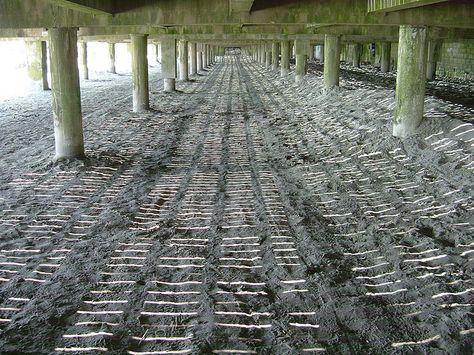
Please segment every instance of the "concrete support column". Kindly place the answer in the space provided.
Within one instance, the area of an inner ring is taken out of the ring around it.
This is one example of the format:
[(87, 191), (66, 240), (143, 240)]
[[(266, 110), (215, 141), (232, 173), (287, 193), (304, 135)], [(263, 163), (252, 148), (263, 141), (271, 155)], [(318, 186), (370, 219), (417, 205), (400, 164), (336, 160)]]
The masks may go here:
[(340, 59), (341, 45), (341, 41), (340, 36), (334, 35), (325, 35), (325, 39), (324, 74), (324, 83), (326, 89), (331, 89), (339, 85)]
[(88, 80), (89, 78), (88, 66), (87, 59), (88, 56), (87, 51), (87, 42), (80, 42), (80, 49), (81, 47), (80, 54), (80, 62), (82, 71), (82, 75), (83, 79)]
[(308, 56), (307, 60), (310, 61), (314, 60), (314, 46), (311, 44), (310, 43), (308, 50)]
[(195, 43), (190, 43), (190, 48), (189, 46), (190, 52), (190, 70), (189, 74), (191, 75), (195, 75), (197, 72), (197, 44)]
[(297, 39), (295, 42), (296, 67), (295, 72), (295, 82), (300, 83), (303, 79), (306, 74), (307, 57), (309, 44), (309, 41), (305, 40), (301, 40)]
[(202, 50), (203, 58), (203, 67), (206, 68), (207, 68), (209, 64), (208, 63), (208, 54), (207, 49), (208, 51), (207, 44), (203, 44), (202, 47), (203, 45), (203, 52)]
[(424, 26), (401, 25), (399, 33), (398, 64), (396, 87), (396, 102), (393, 126), (393, 135), (397, 137), (406, 137), (413, 133), (420, 124), (423, 118), (427, 59), (428, 45), (428, 29)]
[(352, 62), (353, 66), (359, 68), (361, 64), (362, 49), (362, 45), (358, 43), (352, 45)]
[(56, 154), (54, 160), (58, 160), (72, 158), (80, 158), (84, 157), (84, 145), (82, 119), (80, 87), (79, 75), (77, 59), (78, 55), (77, 44), (77, 29), (69, 28), (50, 28), (48, 31), (51, 68), (52, 100)]
[(202, 48), (202, 44), (197, 44), (197, 56), (196, 60), (197, 66), (197, 73), (198, 73), (203, 70), (203, 63)]
[(42, 41), (25, 41), (27, 58), (27, 70), (29, 78), (34, 81), (42, 80)]
[(149, 109), (149, 94), (148, 71), (147, 48), (147, 41), (148, 35), (131, 35), (132, 51), (132, 65), (133, 87), (133, 112), (143, 112)]
[(299, 83), (303, 80), (306, 73), (306, 59), (307, 55), (305, 54), (296, 54), (296, 59), (295, 78), (295, 83)]
[(320, 47), (320, 59), (321, 63), (324, 63), (325, 53), (325, 48), (324, 44), (321, 44)]
[(47, 42), (42, 40), (41, 45), (41, 64), (42, 78), (42, 82), (43, 90), (50, 90), (49, 84), (48, 81), (48, 71), (47, 54), (48, 56), (47, 49)]
[(265, 65), (266, 67), (270, 67), (272, 64), (272, 44), (270, 43), (266, 43), (265, 46)]
[(109, 67), (108, 72), (111, 73), (115, 74), (116, 73), (115, 56), (115, 43), (108, 43), (109, 62)]
[(281, 76), (285, 76), (289, 74), (290, 66), (290, 41), (286, 40), (282, 40), (284, 41), (281, 41)]
[(439, 50), (441, 46), (441, 42), (439, 41), (431, 40), (428, 45), (427, 64), (427, 79), (432, 81), (436, 79), (436, 75), (437, 63), (439, 55)]
[(276, 71), (277, 69), (278, 71), (280, 56), (280, 46), (278, 42), (273, 42), (272, 45), (272, 69)]
[(383, 42), (381, 45), (381, 72), (385, 73), (390, 71), (391, 61), (391, 43), (389, 42)]
[(260, 45), (260, 49), (261, 53), (260, 63), (263, 65), (265, 65), (266, 58), (265, 51), (265, 44), (261, 44), (263, 45)]
[(155, 50), (156, 58), (156, 62), (161, 63), (161, 45), (162, 44), (159, 43), (155, 44)]
[(182, 81), (186, 81), (189, 79), (188, 74), (188, 42), (184, 40), (180, 41), (179, 42), (179, 59), (180, 73), (179, 80)]
[(172, 38), (167, 38), (162, 40), (161, 44), (162, 56), (162, 74), (164, 89), (165, 92), (171, 92), (175, 90), (176, 86), (176, 73), (177, 69), (176, 64), (176, 39)]

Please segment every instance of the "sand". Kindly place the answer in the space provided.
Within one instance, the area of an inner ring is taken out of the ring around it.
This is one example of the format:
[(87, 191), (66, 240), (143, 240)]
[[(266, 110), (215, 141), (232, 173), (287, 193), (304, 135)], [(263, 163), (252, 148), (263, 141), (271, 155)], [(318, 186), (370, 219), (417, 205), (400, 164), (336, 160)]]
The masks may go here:
[(97, 79), (81, 83), (87, 160), (51, 163), (54, 147), (50, 93), (38, 90), (26, 97), (0, 101), (0, 329), (1, 353), (51, 354), (56, 353), (91, 354), (247, 354), (472, 353), (473, 344), (473, 178), (474, 122), (472, 106), (461, 90), (472, 90), (472, 83), (438, 81), (429, 85), (426, 103), (426, 119), (414, 136), (404, 140), (391, 137), (391, 119), (394, 106), (393, 74), (379, 74), (375, 69), (343, 67), (340, 89), (325, 93), (318, 64), (313, 63), (303, 85), (295, 86), (292, 75), (284, 78), (243, 56), (229, 55), (187, 83), (178, 83), (178, 93), (163, 94), (158, 66), (150, 70), (152, 110), (143, 114), (131, 113), (131, 74), (114, 75), (104, 73)]

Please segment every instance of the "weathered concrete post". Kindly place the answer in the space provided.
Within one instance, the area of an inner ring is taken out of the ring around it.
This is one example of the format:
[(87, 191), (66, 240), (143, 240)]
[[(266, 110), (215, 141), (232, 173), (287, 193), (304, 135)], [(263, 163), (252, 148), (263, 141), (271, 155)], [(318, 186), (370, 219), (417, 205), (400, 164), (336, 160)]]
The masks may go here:
[(115, 43), (111, 42), (113, 43), (108, 43), (109, 62), (109, 67), (108, 72), (111, 73), (115, 74), (116, 73), (115, 56)]
[(88, 80), (89, 78), (88, 66), (87, 59), (88, 56), (87, 51), (87, 42), (80, 42), (80, 49), (81, 47), (80, 56), (80, 60), (82, 71), (82, 73), (83, 79)]
[(314, 60), (314, 47), (311, 43), (308, 47), (308, 56), (307, 60), (310, 61)]
[(176, 64), (176, 38), (167, 38), (162, 40), (161, 44), (162, 58), (162, 75), (164, 88), (164, 92), (171, 92), (175, 90), (176, 86), (176, 74), (177, 69)]
[(352, 63), (354, 67), (359, 68), (361, 64), (362, 49), (362, 45), (358, 43), (354, 44), (353, 43), (352, 52)]
[(295, 42), (296, 63), (295, 76), (295, 83), (299, 83), (303, 80), (306, 73), (307, 58), (309, 43), (310, 41), (297, 39)]
[(77, 28), (50, 28), (48, 31), (51, 68), (52, 100), (56, 154), (54, 158), (55, 161), (63, 159), (84, 157), (84, 145), (82, 119), (81, 104), (79, 73), (77, 59), (78, 55), (77, 44)]
[(261, 44), (263, 45), (260, 45), (260, 49), (261, 53), (260, 63), (263, 65), (265, 65), (266, 56), (265, 51), (265, 44)]
[(160, 43), (156, 43), (155, 46), (155, 52), (156, 58), (156, 62), (161, 63), (161, 45)]
[(189, 77), (188, 76), (188, 42), (184, 40), (180, 40), (182, 41), (179, 41), (179, 57), (180, 73), (179, 80), (182, 81), (188, 81)]
[(30, 41), (25, 41), (27, 57), (27, 70), (29, 78), (34, 81), (42, 80), (42, 46), (41, 41)]
[(441, 42), (436, 40), (430, 40), (428, 45), (427, 72), (427, 79), (432, 81), (436, 79), (437, 61), (438, 61), (440, 46), (441, 48)]
[(190, 67), (190, 75), (195, 75), (197, 72), (197, 45), (194, 41), (193, 43), (190, 43)]
[(208, 44), (203, 44), (203, 64), (204, 68), (207, 68), (209, 65)]
[(325, 48), (324, 44), (321, 44), (320, 47), (320, 59), (321, 63), (324, 63), (325, 53)]
[(149, 94), (148, 71), (147, 48), (147, 35), (137, 34), (139, 35), (131, 35), (132, 51), (132, 65), (133, 87), (133, 111), (138, 113), (143, 112), (149, 109)]
[(41, 64), (42, 78), (42, 82), (43, 90), (50, 90), (49, 84), (48, 81), (48, 67), (47, 58), (48, 54), (47, 47), (47, 42), (42, 40), (41, 45)]
[(272, 67), (274, 71), (278, 70), (280, 57), (280, 46), (278, 42), (273, 42), (272, 45)]
[(381, 46), (381, 72), (385, 73), (390, 71), (391, 61), (391, 43), (389, 42), (383, 42)]
[(340, 60), (341, 44), (340, 36), (334, 35), (325, 35), (325, 39), (324, 66), (324, 84), (326, 89), (331, 89), (339, 85)]
[(426, 68), (427, 63), (428, 31), (425, 26), (421, 26), (401, 25), (399, 33), (398, 62), (398, 66), (396, 86), (396, 102), (393, 126), (393, 135), (397, 137), (406, 137), (413, 133), (420, 124), (423, 118), (425, 92)]
[(290, 66), (290, 43), (288, 40), (285, 40), (281, 41), (281, 77), (285, 76), (289, 74)]
[(202, 44), (196, 44), (197, 50), (197, 56), (196, 60), (197, 66), (197, 73), (198, 73), (203, 70), (203, 62), (202, 57), (203, 59), (202, 52)]
[(272, 64), (272, 43), (270, 42), (265, 44), (265, 65), (266, 67), (270, 67)]

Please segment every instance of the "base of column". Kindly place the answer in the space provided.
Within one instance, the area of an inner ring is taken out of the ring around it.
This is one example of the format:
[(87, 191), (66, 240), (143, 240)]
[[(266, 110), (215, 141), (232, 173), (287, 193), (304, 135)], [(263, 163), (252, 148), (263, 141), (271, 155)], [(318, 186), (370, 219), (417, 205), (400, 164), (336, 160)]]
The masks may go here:
[(427, 77), (426, 75), (427, 80), (432, 81), (436, 80), (436, 67), (437, 67), (436, 63), (428, 63), (427, 68)]
[(133, 100), (134, 100), (133, 105), (133, 112), (136, 113), (141, 113), (145, 112), (149, 110), (149, 106), (146, 101), (141, 97), (134, 97)]
[(281, 68), (281, 76), (283, 77), (289, 75), (289, 69), (285, 68)]
[(304, 75), (295, 75), (295, 83), (298, 84), (302, 82), (303, 82), (304, 78)]
[(414, 124), (400, 123), (394, 123), (393, 126), (393, 131), (392, 133), (394, 137), (405, 138), (416, 133), (416, 129), (418, 128), (421, 123), (421, 119), (418, 123), (418, 121), (413, 123)]
[(172, 92), (176, 90), (176, 80), (173, 78), (166, 78), (168, 79), (163, 79), (164, 85), (164, 92)]
[(380, 68), (380, 72), (382, 73), (386, 73), (390, 72), (390, 65), (384, 64), (382, 64)]
[(67, 145), (63, 147), (58, 147), (58, 144), (56, 144), (56, 153), (53, 159), (53, 162), (57, 162), (67, 160), (71, 160), (76, 159), (81, 160), (85, 158), (84, 148), (83, 146), (75, 147), (67, 146)]

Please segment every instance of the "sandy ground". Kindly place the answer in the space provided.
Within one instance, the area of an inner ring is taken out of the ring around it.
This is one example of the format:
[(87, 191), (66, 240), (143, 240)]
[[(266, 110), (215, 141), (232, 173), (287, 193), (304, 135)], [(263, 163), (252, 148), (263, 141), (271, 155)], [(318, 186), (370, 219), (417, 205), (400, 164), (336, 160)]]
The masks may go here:
[[(472, 107), (427, 96), (426, 119), (416, 135), (403, 141), (390, 136), (394, 93), (373, 69), (344, 69), (340, 90), (324, 93), (317, 63), (312, 64), (304, 85), (295, 86), (291, 75), (285, 78), (241, 56), (227, 56), (188, 83), (178, 83), (179, 92), (163, 95), (158, 67), (150, 71), (152, 110), (144, 114), (131, 114), (131, 75), (106, 75), (82, 84), (87, 160), (51, 164), (54, 146), (49, 92), (38, 91), (28, 97), (0, 102), (0, 348), (3, 354), (127, 354), (294, 354), (471, 353), (474, 345), (473, 294), (474, 217), (472, 200), (474, 134)], [(448, 83), (440, 81), (430, 85), (453, 97), (470, 83)]]

